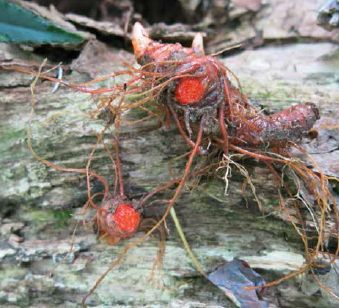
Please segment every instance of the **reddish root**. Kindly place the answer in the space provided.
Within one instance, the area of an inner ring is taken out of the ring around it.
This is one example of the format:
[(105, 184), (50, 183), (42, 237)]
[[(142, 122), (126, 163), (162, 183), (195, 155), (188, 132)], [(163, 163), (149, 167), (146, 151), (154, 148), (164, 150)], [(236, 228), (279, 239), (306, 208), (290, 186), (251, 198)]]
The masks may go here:
[(117, 180), (119, 187), (119, 193), (121, 197), (123, 197), (125, 196), (124, 189), (124, 184), (123, 180), (121, 164), (120, 155), (119, 142), (117, 137), (115, 138), (115, 142), (114, 144), (116, 156), (115, 163), (115, 172)]
[(126, 245), (119, 254), (117, 258), (113, 261), (109, 267), (97, 280), (93, 286), (83, 299), (82, 302), (85, 305), (87, 298), (94, 292), (97, 287), (104, 279), (110, 271), (122, 262), (124, 257), (129, 250), (137, 246), (142, 243), (156, 230), (164, 223), (169, 214), (170, 210), (174, 205), (180, 195), (189, 176), (191, 167), (196, 156), (202, 139), (203, 129), (203, 121), (202, 119), (195, 146), (190, 155), (186, 164), (185, 170), (172, 198), (169, 201), (164, 214), (160, 220), (142, 237)]
[[(161, 287), (161, 283), (156, 279), (156, 275), (161, 273), (163, 264), (163, 258), (165, 253), (166, 243), (165, 243), (167, 236), (167, 231), (165, 225), (166, 224), (161, 224), (157, 230), (156, 229), (159, 241), (159, 246), (157, 254), (153, 263), (152, 270), (151, 268), (150, 280), (155, 283), (159, 284)], [(147, 232), (148, 231), (157, 224), (158, 220), (151, 218), (147, 218), (145, 219), (144, 219), (140, 226), (139, 230)]]
[[(335, 200), (328, 188), (328, 178), (320, 169), (304, 149), (296, 145), (292, 145), (298, 149), (312, 161), (315, 172), (311, 169), (302, 161), (285, 156), (270, 152), (259, 152), (256, 150), (252, 152), (231, 144), (230, 148), (246, 157), (250, 157), (264, 163), (273, 175), (277, 186), (278, 195), (280, 196), (281, 211), (284, 211), (295, 229), (300, 236), (304, 245), (306, 264), (298, 270), (282, 277), (265, 285), (265, 287), (273, 286), (318, 266), (317, 261), (326, 250), (325, 242), (329, 236), (336, 238), (337, 244), (336, 251), (332, 254), (328, 253), (328, 257), (331, 263), (336, 261), (339, 251), (338, 212), (336, 208)], [(302, 207), (307, 209), (313, 221), (317, 232), (317, 236), (310, 236), (310, 227), (306, 224), (304, 216), (301, 211)], [(302, 196), (301, 190), (303, 186), (315, 199), (315, 206)], [(289, 216), (288, 208), (291, 204), (294, 207), (295, 218)], [(290, 190), (288, 181), (292, 180), (295, 186), (296, 192)], [(284, 174), (289, 170), (291, 174), (288, 179), (284, 179)], [(282, 196), (281, 189), (283, 188), (287, 194), (287, 200)], [(333, 219), (333, 228), (330, 224), (330, 219)], [(278, 173), (277, 169), (282, 170), (282, 174)], [(296, 218), (299, 223), (294, 223)], [(313, 243), (315, 238), (317, 243)]]
[(229, 146), (228, 137), (229, 139), (225, 122), (225, 105), (222, 103), (219, 108), (219, 123), (220, 131), (222, 136), (223, 144), (223, 151), (226, 156), (228, 154)]

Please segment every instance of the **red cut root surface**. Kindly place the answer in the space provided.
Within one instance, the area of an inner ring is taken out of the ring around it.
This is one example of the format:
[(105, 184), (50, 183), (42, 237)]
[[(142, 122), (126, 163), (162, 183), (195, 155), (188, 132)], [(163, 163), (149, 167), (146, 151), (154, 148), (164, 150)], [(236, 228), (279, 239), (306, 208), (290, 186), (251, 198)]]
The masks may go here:
[(119, 204), (112, 218), (121, 231), (132, 233), (136, 231), (140, 222), (140, 214), (135, 210), (131, 204)]
[(189, 77), (185, 77), (187, 78), (182, 78), (177, 85), (175, 91), (175, 97), (178, 102), (179, 103), (183, 105), (188, 105), (197, 103), (203, 98), (205, 91), (204, 87), (200, 79), (199, 78)]

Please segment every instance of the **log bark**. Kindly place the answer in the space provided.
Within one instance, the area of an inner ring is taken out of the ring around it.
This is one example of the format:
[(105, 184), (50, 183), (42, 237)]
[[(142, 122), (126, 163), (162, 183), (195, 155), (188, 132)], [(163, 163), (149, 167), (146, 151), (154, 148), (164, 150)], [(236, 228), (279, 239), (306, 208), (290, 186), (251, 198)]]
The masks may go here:
[[(112, 247), (98, 241), (90, 225), (81, 226), (76, 230), (73, 249), (70, 254), (70, 243), (78, 209), (86, 200), (86, 183), (83, 175), (54, 171), (34, 159), (27, 146), (27, 128), (31, 106), (30, 78), (6, 71), (1, 71), (0, 119), (1, 145), (0, 208), (2, 216), (0, 250), (0, 301), (1, 305), (38, 306), (76, 306), (101, 274), (105, 271), (127, 241)], [(224, 194), (225, 183), (221, 179), (213, 178), (203, 182), (191, 191), (186, 190), (175, 207), (187, 237), (195, 253), (207, 272), (223, 261), (238, 257), (246, 260), (269, 281), (301, 266), (304, 260), (302, 243), (291, 225), (272, 216), (262, 216), (258, 210), (252, 196), (241, 191), (242, 178), (236, 175), (230, 180), (229, 195)], [(314, 101), (326, 117), (334, 117), (338, 95), (335, 86), (335, 67), (332, 63), (338, 63), (338, 55), (333, 44), (326, 43), (296, 44), (252, 50), (225, 59), (225, 63), (235, 72), (243, 83), (244, 91), (254, 100), (273, 111), (298, 101)], [(128, 253), (122, 265), (111, 271), (89, 300), (90, 305), (99, 305), (192, 307), (231, 306), (221, 291), (210, 285), (195, 271), (186, 255), (173, 225), (169, 219), (169, 236), (167, 240), (162, 276), (155, 282), (149, 280), (159, 241), (155, 236)], [(84, 167), (97, 135), (105, 125), (105, 120), (91, 118), (90, 114), (95, 108), (95, 100), (89, 95), (62, 87), (57, 93), (51, 94), (51, 83), (43, 82), (36, 86), (36, 104), (32, 127), (34, 149), (41, 156), (60, 165), (71, 167)], [(170, 178), (174, 174), (179, 174), (185, 161), (173, 159), (188, 150), (175, 130), (158, 129), (156, 122), (149, 122), (140, 126), (125, 129), (122, 134), (122, 160), (127, 193), (133, 199)], [(328, 307), (335, 304), (331, 298), (320, 290), (310, 277), (303, 276), (267, 290), (266, 296), (274, 307)], [(277, 200), (270, 177), (264, 168), (249, 166), (258, 189), (257, 193), (264, 205), (276, 210)], [(113, 184), (113, 174), (110, 161), (101, 145), (93, 162), (93, 168)], [(329, 284), (338, 281), (332, 272), (320, 278)], [(83, 74), (73, 72), (74, 81), (86, 78)], [(111, 142), (112, 132), (105, 133), (105, 142)], [(1, 51), (9, 52), (10, 47), (1, 44)], [(100, 185), (94, 182), (93, 190), (100, 190)], [(138, 118), (138, 113), (125, 116)]]

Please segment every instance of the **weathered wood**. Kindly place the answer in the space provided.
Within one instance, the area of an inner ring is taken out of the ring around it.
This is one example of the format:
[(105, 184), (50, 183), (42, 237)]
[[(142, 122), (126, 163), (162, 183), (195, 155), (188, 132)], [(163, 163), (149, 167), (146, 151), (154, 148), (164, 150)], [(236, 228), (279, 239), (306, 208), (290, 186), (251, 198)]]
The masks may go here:
[[(17, 75), (9, 72), (1, 72), (7, 79), (0, 96), (1, 167), (0, 188), (2, 220), (0, 250), (0, 303), (7, 305), (34, 306), (40, 305), (59, 306), (75, 306), (109, 265), (128, 240), (112, 247), (97, 241), (91, 226), (81, 227), (77, 230), (72, 254), (67, 254), (75, 221), (72, 216), (86, 199), (86, 184), (83, 175), (55, 172), (34, 159), (28, 149), (26, 132), (31, 105), (31, 97), (28, 85), (30, 80), (17, 80)], [(248, 193), (248, 207), (241, 189), (242, 178), (235, 173), (230, 182), (229, 195), (225, 196), (223, 180), (215, 178), (205, 180), (191, 192), (186, 191), (175, 206), (189, 242), (207, 272), (217, 265), (236, 256), (245, 259), (262, 273), (266, 280), (270, 280), (299, 267), (303, 261), (303, 246), (298, 236), (290, 225), (271, 216), (262, 217)], [(323, 114), (333, 117), (338, 95), (335, 78), (338, 56), (333, 45), (320, 43), (315, 45), (299, 44), (266, 48), (250, 51), (225, 59), (225, 63), (237, 74), (250, 97), (272, 109), (278, 109), (293, 102), (313, 101), (320, 107)], [(158, 247), (158, 238), (153, 238), (129, 252), (123, 264), (112, 271), (89, 300), (90, 305), (172, 306), (203, 307), (210, 305), (231, 306), (223, 294), (200, 277), (192, 267), (170, 220), (170, 233), (166, 245), (163, 275), (158, 281), (163, 283), (162, 289), (148, 280)], [(64, 88), (52, 95), (50, 83), (45, 82), (36, 86), (36, 105), (33, 123), (33, 148), (43, 157), (64, 166), (83, 167), (96, 140), (95, 136), (104, 126), (104, 120), (90, 118), (89, 112), (95, 108), (95, 100), (88, 95)], [(136, 197), (170, 178), (172, 174), (179, 174), (185, 160), (170, 160), (188, 151), (175, 130), (158, 129), (154, 121), (139, 127), (127, 128), (122, 134), (122, 156), (127, 192), (131, 197)], [(301, 277), (269, 290), (267, 296), (273, 305), (301, 307), (311, 306), (328, 307), (333, 304), (328, 296), (321, 293), (309, 277)], [(261, 167), (250, 167), (255, 182), (258, 186), (258, 195), (264, 205), (274, 207), (277, 203), (270, 177)], [(99, 147), (92, 167), (113, 182), (111, 163), (103, 148)], [(104, 139), (109, 144), (112, 134), (108, 131)], [(74, 74), (68, 78), (80, 79), (85, 77)], [(333, 282), (332, 272), (326, 279)], [(94, 183), (94, 190), (100, 190), (99, 186)]]

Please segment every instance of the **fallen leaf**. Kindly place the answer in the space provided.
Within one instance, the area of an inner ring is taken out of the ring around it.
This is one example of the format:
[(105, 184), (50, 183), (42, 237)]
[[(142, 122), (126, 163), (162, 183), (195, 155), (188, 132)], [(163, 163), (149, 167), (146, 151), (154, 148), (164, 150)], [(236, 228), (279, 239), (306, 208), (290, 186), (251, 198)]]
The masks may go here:
[[(227, 262), (208, 275), (208, 279), (215, 285), (225, 292), (225, 293), (237, 306), (241, 307), (252, 308), (256, 307), (260, 308), (264, 308), (268, 307), (268, 302), (261, 300), (261, 293), (263, 292), (263, 288), (259, 288), (265, 284), (264, 279), (260, 275), (250, 268), (247, 262), (236, 258), (234, 258), (231, 262)], [(256, 289), (249, 289), (252, 287), (260, 287)]]
[(0, 0), (0, 41), (19, 44), (37, 45), (48, 44), (66, 47), (76, 47), (82, 44), (87, 39), (83, 33), (79, 32), (69, 24), (65, 23), (62, 19), (56, 12), (50, 13), (47, 9), (39, 7), (35, 4), (28, 4), (22, 1), (9, 2), (4, 0)]

